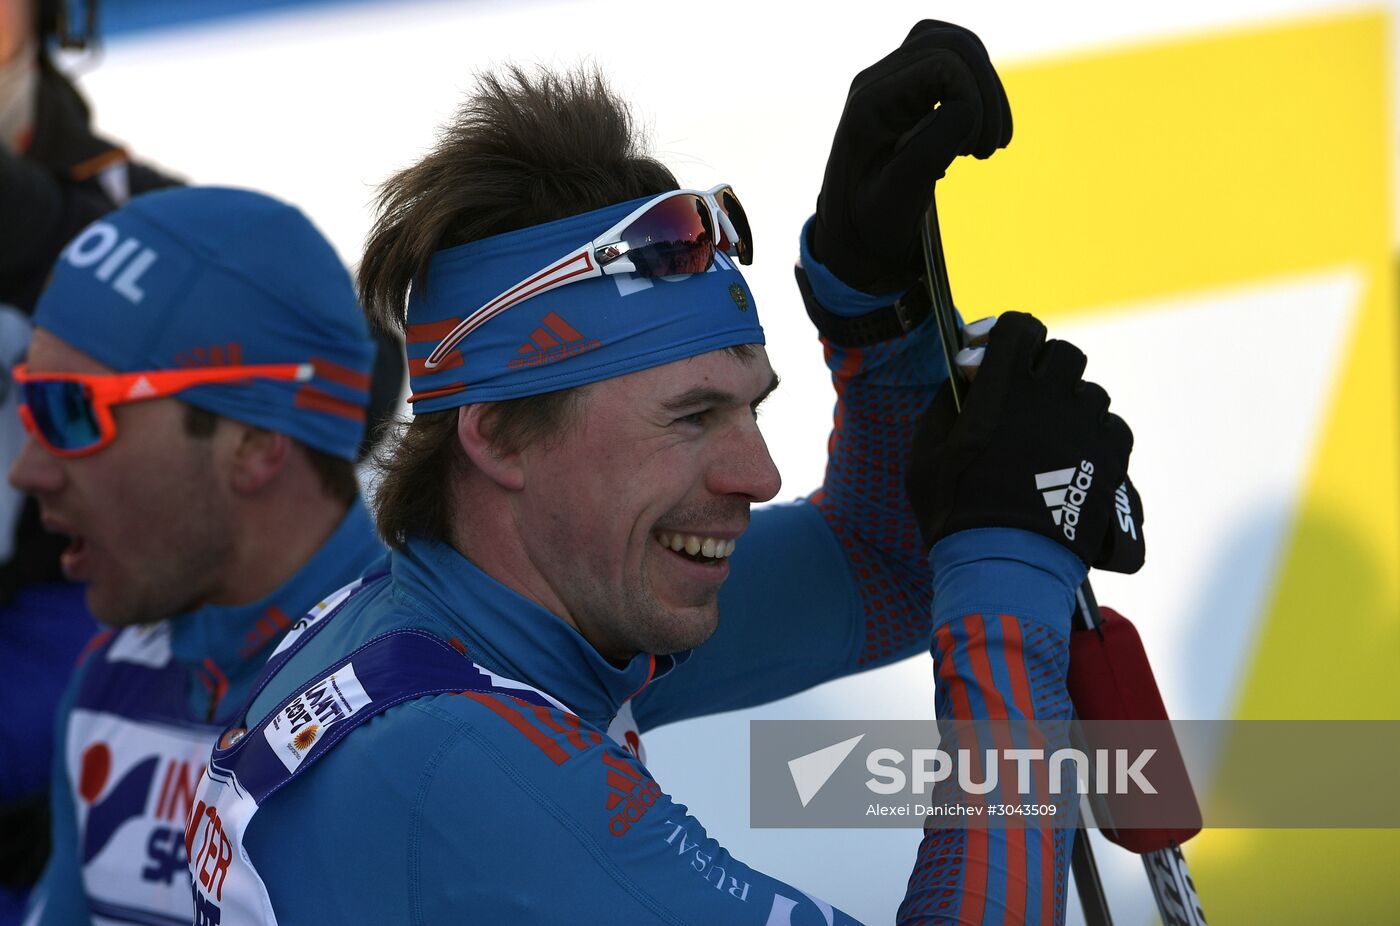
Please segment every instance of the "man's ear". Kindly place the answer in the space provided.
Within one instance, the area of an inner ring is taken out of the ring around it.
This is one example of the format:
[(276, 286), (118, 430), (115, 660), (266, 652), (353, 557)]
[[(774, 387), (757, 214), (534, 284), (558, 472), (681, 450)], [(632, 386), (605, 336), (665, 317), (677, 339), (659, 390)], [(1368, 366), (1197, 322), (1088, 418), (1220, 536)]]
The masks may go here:
[(229, 430), (219, 437), (228, 449), (230, 484), (236, 493), (253, 494), (261, 490), (276, 478), (288, 464), (293, 450), (293, 440), (287, 435), (220, 417), (220, 426)]
[(489, 438), (491, 419), (494, 412), (489, 403), (477, 403), (460, 407), (458, 411), (457, 430), (459, 442), (471, 464), (486, 477), (504, 489), (517, 491), (524, 488), (526, 477), (519, 452), (501, 453)]

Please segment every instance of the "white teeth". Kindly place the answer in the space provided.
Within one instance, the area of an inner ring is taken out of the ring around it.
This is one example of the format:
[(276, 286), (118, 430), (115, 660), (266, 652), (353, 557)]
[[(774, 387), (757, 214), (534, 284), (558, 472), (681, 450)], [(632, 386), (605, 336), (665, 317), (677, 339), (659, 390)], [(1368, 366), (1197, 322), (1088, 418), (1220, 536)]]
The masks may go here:
[(676, 552), (685, 552), (692, 556), (702, 556), (708, 558), (726, 558), (732, 554), (736, 547), (736, 541), (690, 534), (675, 534), (662, 532), (655, 535), (659, 544)]

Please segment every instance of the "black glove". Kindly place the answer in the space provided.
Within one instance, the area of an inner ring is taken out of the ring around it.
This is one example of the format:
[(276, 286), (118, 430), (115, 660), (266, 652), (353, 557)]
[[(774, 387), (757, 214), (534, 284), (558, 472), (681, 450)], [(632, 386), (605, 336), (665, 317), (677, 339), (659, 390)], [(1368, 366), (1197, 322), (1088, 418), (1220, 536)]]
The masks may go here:
[[(1067, 341), (1045, 340), (1046, 328), (1030, 315), (1006, 312), (991, 331), (983, 361), (960, 414), (956, 412), (946, 383), (917, 424), (906, 481), (907, 493), (927, 546), (956, 531), (985, 527), (1011, 527), (1037, 532), (1064, 545), (1086, 563), (1123, 572), (1137, 571), (1145, 554), (1139, 497), (1126, 478), (1133, 437), (1125, 422), (1109, 412), (1109, 397), (1099, 385), (1080, 381), (1087, 358)], [(1120, 529), (1116, 496), (1121, 485), (1131, 511), (1134, 540)]]
[(1125, 475), (1124, 481), (1115, 492), (1115, 512), (1113, 528), (1108, 532), (1104, 546), (1099, 555), (1090, 565), (1096, 568), (1121, 573), (1133, 573), (1142, 567), (1145, 557), (1145, 537), (1143, 532), (1144, 516), (1141, 499), (1129, 476)]
[(813, 255), (846, 285), (871, 294), (904, 292), (923, 272), (919, 243), (920, 221), (931, 200), (934, 185), (957, 155), (970, 154), (983, 159), (1010, 142), (1013, 120), (1005, 93), (981, 41), (968, 29), (928, 19), (917, 24), (899, 48), (855, 77), (830, 152), (809, 243)]

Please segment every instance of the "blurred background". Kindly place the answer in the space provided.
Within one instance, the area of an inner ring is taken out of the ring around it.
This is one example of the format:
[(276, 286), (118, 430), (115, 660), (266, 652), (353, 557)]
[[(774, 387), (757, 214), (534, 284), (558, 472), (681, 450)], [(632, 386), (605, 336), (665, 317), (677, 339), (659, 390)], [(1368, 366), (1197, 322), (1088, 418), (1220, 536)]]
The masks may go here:
[[(688, 187), (734, 184), (756, 227), (757, 259), (749, 274), (783, 383), (761, 418), (791, 498), (820, 484), (833, 398), (819, 348), (791, 281), (798, 230), (813, 206), (832, 133), (853, 74), (894, 48), (919, 17), (943, 18), (979, 32), (1003, 75), (1016, 117), (1013, 145), (989, 161), (956, 163), (937, 193), (955, 298), (966, 319), (1012, 309), (1033, 311), (1090, 355), (1089, 377), (1104, 383), (1138, 436), (1132, 471), (1143, 496), (1152, 554), (1140, 575), (1095, 577), (1100, 600), (1130, 616), (1146, 639), (1169, 710), (1180, 719), (1400, 719), (1400, 437), (1395, 274), (1395, 4), (1358, 5), (1304, 0), (1178, 0), (1172, 4), (981, 2), (776, 3), (712, 6), (523, 0), (184, 0), (101, 0), (100, 51), (60, 59), (92, 102), (99, 131), (127, 143), (133, 154), (194, 182), (257, 187), (302, 206), (354, 266), (370, 221), (375, 185), (424, 153), (481, 68), (507, 62), (598, 63), (649, 128), (654, 150)], [(932, 664), (926, 656), (764, 707), (664, 728), (646, 737), (651, 770), (738, 856), (873, 923), (892, 922), (920, 835), (913, 831), (785, 831), (748, 828), (749, 718), (931, 718)], [(1392, 831), (1206, 830), (1185, 848), (1211, 923), (1400, 923), (1400, 833)], [(1095, 838), (1116, 920), (1144, 925), (1156, 919), (1138, 858)], [(1323, 775), (1330, 757), (1299, 754)], [(1211, 782), (1197, 782), (1208, 808)]]

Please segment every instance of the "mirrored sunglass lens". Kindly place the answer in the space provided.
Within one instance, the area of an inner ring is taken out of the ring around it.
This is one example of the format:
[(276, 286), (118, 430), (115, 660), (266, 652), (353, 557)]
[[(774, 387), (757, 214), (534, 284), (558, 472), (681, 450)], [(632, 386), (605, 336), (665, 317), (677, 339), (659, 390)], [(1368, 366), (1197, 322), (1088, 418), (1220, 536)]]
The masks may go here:
[(627, 255), (642, 276), (653, 277), (698, 273), (708, 269), (714, 253), (714, 237), (709, 209), (699, 196), (674, 196), (657, 204), (635, 220), (622, 234), (622, 239), (628, 246)]
[(50, 444), (61, 450), (76, 450), (99, 443), (101, 430), (84, 386), (80, 383), (67, 381), (39, 381), (24, 383), (24, 397), (36, 426)]
[(737, 255), (741, 263), (747, 265), (751, 263), (753, 258), (752, 235), (747, 215), (731, 187), (725, 187), (715, 196), (720, 207), (730, 219), (740, 239), (735, 243)]

